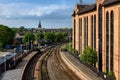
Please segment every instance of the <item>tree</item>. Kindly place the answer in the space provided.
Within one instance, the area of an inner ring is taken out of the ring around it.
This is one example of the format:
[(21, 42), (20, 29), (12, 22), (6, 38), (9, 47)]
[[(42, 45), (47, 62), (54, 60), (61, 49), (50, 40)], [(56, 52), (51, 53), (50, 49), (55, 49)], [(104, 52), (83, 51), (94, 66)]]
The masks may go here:
[(22, 26), (18, 28), (18, 32), (20, 33), (26, 31), (25, 27), (23, 26)]
[(41, 39), (40, 40), (44, 39), (44, 34), (40, 32), (39, 31), (36, 35), (35, 33), (35, 39), (37, 40)]
[(44, 35), (44, 39), (49, 42), (54, 42), (55, 34), (52, 32), (46, 32)]
[(67, 32), (63, 32), (62, 34), (63, 36), (63, 40), (65, 40), (67, 38), (68, 34)]
[(18, 32), (18, 28), (10, 28), (15, 32), (13, 33), (17, 33)]
[(0, 47), (3, 48), (6, 46), (4, 45), (9, 45), (13, 44), (13, 40), (15, 35), (14, 31), (10, 28), (8, 26), (0, 25)]
[(59, 42), (63, 40), (63, 36), (60, 32), (56, 32), (55, 35), (55, 39), (54, 40), (55, 42)]
[(32, 33), (29, 32), (25, 33), (25, 34), (23, 38), (23, 43), (29, 42), (30, 43), (32, 41), (34, 41), (34, 35)]
[(92, 65), (96, 64), (97, 60), (97, 52), (93, 49), (89, 47), (87, 47), (87, 49), (86, 47), (83, 53), (83, 55), (82, 53), (80, 59), (84, 62), (89, 64)]

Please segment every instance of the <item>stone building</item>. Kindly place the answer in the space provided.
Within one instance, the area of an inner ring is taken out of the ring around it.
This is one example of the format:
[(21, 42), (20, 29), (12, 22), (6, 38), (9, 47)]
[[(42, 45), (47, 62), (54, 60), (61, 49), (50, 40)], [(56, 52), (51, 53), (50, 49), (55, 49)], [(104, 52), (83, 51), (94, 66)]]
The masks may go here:
[(113, 71), (115, 74), (117, 80), (120, 80), (120, 0), (96, 0), (96, 3), (91, 5), (86, 5), (82, 4), (80, 5), (76, 5), (76, 7), (72, 15), (72, 20), (73, 32), (72, 36), (73, 38), (72, 45), (73, 43), (73, 48), (77, 50), (81, 54), (85, 48), (85, 47), (89, 46), (95, 49), (97, 49), (96, 50), (98, 54), (98, 60), (97, 67), (99, 71), (104, 72), (108, 72)]

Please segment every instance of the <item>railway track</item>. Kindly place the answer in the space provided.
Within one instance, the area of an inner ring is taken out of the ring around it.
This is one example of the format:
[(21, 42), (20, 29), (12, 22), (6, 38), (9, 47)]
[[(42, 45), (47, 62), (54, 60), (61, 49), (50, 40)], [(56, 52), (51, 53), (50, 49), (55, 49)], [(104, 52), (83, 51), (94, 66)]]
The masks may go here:
[(68, 67), (62, 60), (60, 56), (60, 53), (59, 53), (61, 49), (60, 46), (57, 46), (53, 53), (52, 52), (52, 57), (50, 57), (49, 61), (48, 61), (50, 66), (51, 66), (50, 70), (51, 68), (51, 71), (49, 71), (49, 75), (52, 75), (50, 76), (51, 80), (81, 80), (73, 73), (75, 72), (73, 72), (69, 69), (68, 68)]
[(52, 52), (53, 52), (54, 48), (50, 49), (52, 50), (47, 51), (46, 55), (43, 59), (41, 63), (41, 79), (44, 80), (49, 80), (48, 70), (47, 69), (47, 61)]
[(27, 64), (22, 77), (22, 80), (34, 80), (34, 76), (35, 66), (38, 60), (42, 54), (38, 53), (27, 63), (29, 64)]
[[(47, 61), (49, 57), (54, 49), (54, 46), (52, 46), (48, 48), (43, 50), (40, 54), (40, 52), (38, 53), (30, 59), (26, 65), (24, 70), (21, 72), (23, 72), (21, 78), (21, 80), (36, 80), (36, 77), (34, 75), (37, 62), (41, 60), (38, 60), (43, 56), (44, 56), (41, 61), (41, 66), (40, 64), (41, 68), (40, 70), (41, 72), (41, 78), (43, 78), (39, 80), (49, 80), (49, 77), (47, 71)], [(44, 55), (45, 53), (45, 57)]]
[[(39, 54), (41, 53), (36, 54), (29, 62), (26, 66), (26, 67), (23, 74), (22, 79), (23, 80), (63, 80), (64, 77), (64, 80), (80, 80), (76, 78), (77, 79), (72, 78), (75, 77), (74, 73), (67, 69), (66, 65), (63, 65), (63, 63), (60, 57), (59, 53), (60, 49), (60, 44), (59, 46), (55, 46), (48, 49), (43, 52), (45, 54)], [(36, 70), (38, 71), (37, 76), (39, 77), (35, 78), (37, 77), (33, 75), (35, 75), (36, 68), (36, 64), (39, 63), (38, 67), (40, 67)], [(51, 63), (53, 62), (50, 62), (51, 59), (55, 61), (56, 62)], [(53, 75), (51, 76), (51, 75), (50, 71), (49, 73), (50, 69)], [(47, 67), (49, 66), (53, 67), (51, 68)], [(51, 79), (51, 77), (54, 77), (54, 78)]]

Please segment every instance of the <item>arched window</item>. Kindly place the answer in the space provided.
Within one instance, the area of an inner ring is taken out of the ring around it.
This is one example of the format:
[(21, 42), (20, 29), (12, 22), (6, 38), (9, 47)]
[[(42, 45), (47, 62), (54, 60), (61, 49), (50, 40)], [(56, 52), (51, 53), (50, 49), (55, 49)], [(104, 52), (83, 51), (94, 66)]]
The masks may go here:
[(114, 13), (115, 12), (111, 11), (110, 16), (110, 70), (113, 71), (114, 63)]
[(79, 21), (79, 48), (80, 54), (82, 51), (81, 52), (82, 49), (82, 18), (80, 18)]
[(88, 46), (88, 17), (86, 17), (86, 46)]
[(106, 16), (106, 71), (109, 72), (109, 13), (107, 11)]
[(84, 50), (86, 47), (86, 17), (84, 17)]
[(85, 49), (88, 45), (88, 17), (84, 17), (84, 47)]
[(74, 18), (74, 49), (76, 48), (76, 44), (75, 46), (76, 42), (76, 20)]
[(98, 56), (99, 56), (98, 59), (99, 57), (98, 66), (99, 71), (102, 71), (102, 7), (103, 6), (99, 5), (98, 16), (98, 51), (99, 49), (98, 53), (99, 51)]
[(96, 49), (96, 15), (94, 15), (94, 49)]
[(80, 30), (81, 28), (80, 35), (80, 54), (82, 51), (82, 17), (80, 20)]
[(93, 49), (93, 35), (94, 37), (93, 33), (94, 35), (93, 28), (93, 14), (91, 17), (91, 46)]

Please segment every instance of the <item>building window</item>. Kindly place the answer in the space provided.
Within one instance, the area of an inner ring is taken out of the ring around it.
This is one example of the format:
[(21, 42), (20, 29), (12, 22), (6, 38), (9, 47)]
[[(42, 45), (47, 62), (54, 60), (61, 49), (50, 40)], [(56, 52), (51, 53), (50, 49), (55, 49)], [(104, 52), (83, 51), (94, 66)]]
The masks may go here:
[(109, 13), (107, 11), (106, 16), (106, 72), (109, 72)]
[(94, 49), (96, 49), (96, 15), (94, 15)]
[(76, 42), (76, 20), (74, 18), (74, 49), (76, 49), (76, 44), (75, 46)]
[(88, 46), (88, 17), (86, 17), (86, 46)]
[(111, 11), (110, 16), (110, 70), (113, 71), (114, 61), (114, 13), (115, 12)]
[(91, 17), (91, 46), (93, 49), (93, 35), (94, 37), (93, 33), (94, 35), (93, 28), (93, 14)]
[(98, 59), (99, 57), (98, 67), (99, 71), (102, 71), (102, 5), (99, 5), (98, 16), (98, 53), (99, 51), (98, 56), (99, 56)]
[(84, 50), (86, 47), (86, 17), (84, 17)]
[(80, 25), (80, 54), (82, 51), (82, 18), (79, 19)]
[(85, 49), (88, 45), (88, 17), (84, 17), (84, 47)]

